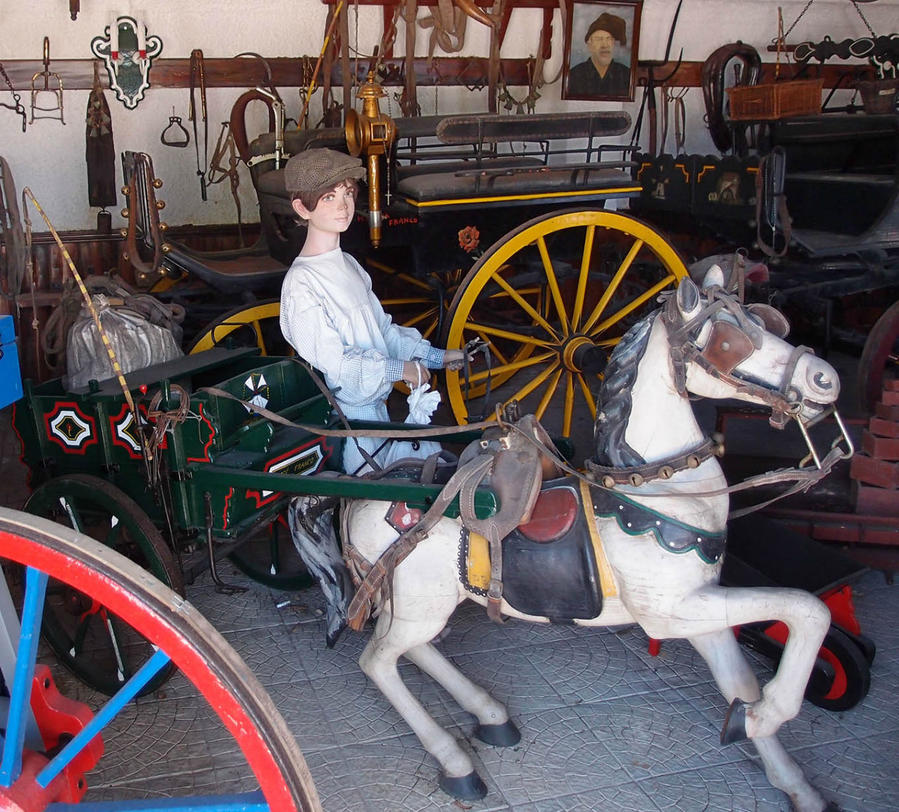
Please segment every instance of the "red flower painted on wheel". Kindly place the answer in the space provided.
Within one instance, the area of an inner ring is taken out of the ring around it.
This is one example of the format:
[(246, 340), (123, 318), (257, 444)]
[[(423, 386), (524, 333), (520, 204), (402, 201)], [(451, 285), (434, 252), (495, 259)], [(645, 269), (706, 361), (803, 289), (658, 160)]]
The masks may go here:
[(480, 234), (478, 229), (473, 226), (468, 226), (458, 231), (458, 239), (460, 248), (468, 254), (472, 254), (479, 247)]

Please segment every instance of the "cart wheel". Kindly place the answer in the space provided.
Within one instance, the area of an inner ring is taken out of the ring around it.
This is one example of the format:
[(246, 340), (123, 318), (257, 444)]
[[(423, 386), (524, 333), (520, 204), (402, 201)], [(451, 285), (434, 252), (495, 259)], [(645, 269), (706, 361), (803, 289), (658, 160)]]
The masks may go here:
[[(50, 479), (35, 490), (25, 505), (26, 511), (82, 532), (133, 561), (179, 594), (184, 594), (183, 578), (166, 543), (146, 514), (132, 499), (107, 481), (90, 475), (74, 474)], [(92, 688), (111, 696), (152, 654), (152, 647), (148, 641), (123, 624), (107, 608), (76, 588), (51, 580), (44, 608), (43, 634), (61, 662)], [(175, 671), (171, 666), (161, 671), (144, 690), (148, 692), (159, 687)]]
[(860, 407), (866, 413), (873, 413), (876, 404), (881, 398), (885, 381), (896, 377), (899, 358), (899, 300), (884, 312), (875, 323), (865, 342), (858, 366), (857, 389)]
[(845, 632), (831, 626), (819, 652), (818, 656), (832, 665), (835, 671), (834, 681), (829, 691), (825, 694), (815, 693), (810, 686), (806, 693), (806, 698), (820, 708), (836, 712), (850, 709), (859, 703), (868, 693), (870, 686), (870, 665), (863, 649)]
[(384, 309), (398, 325), (416, 328), (425, 339), (437, 343), (446, 317), (449, 303), (463, 276), (461, 269), (443, 272), (432, 272), (424, 277), (416, 276), (399, 269), (408, 266), (413, 260), (404, 256), (394, 257), (398, 261), (390, 262), (369, 256), (365, 260), (365, 266), (373, 281), (373, 287)]
[(648, 225), (631, 217), (603, 210), (587, 210), (571, 212), (552, 212), (524, 223), (491, 246), (462, 281), (449, 310), (446, 347), (459, 348), (474, 337), (490, 342), (493, 370), (475, 369), (466, 382), (460, 373), (447, 372), (448, 399), (457, 422), (468, 422), (472, 409), (489, 416), (493, 404), (484, 402), (488, 391), (494, 400), (523, 402), (532, 394), (536, 400), (523, 408), (541, 419), (553, 400), (562, 399), (561, 424), (547, 426), (551, 434), (570, 437), (577, 391), (581, 394), (595, 420), (596, 408), (593, 392), (610, 351), (630, 326), (651, 311), (658, 293), (676, 285), (688, 272), (676, 250)]
[(292, 355), (293, 351), (282, 335), (279, 322), (280, 304), (278, 299), (262, 300), (254, 305), (240, 307), (228, 312), (215, 320), (200, 332), (188, 349), (188, 355), (211, 349), (223, 343), (239, 347), (259, 347), (262, 356), (279, 356)]
[(230, 561), (241, 571), (255, 581), (277, 589), (294, 591), (310, 587), (314, 582), (294, 546), (285, 520), (282, 513), (269, 525), (240, 546), (229, 555)]
[[(103, 792), (117, 796), (103, 808), (126, 810), (147, 808), (147, 796), (158, 800), (161, 791), (181, 795), (175, 787), (161, 787), (138, 768), (143, 762), (150, 768), (160, 752), (147, 741), (158, 713), (158, 703), (129, 702), (139, 684), (169, 660), (187, 679), (196, 693), (204, 697), (209, 706), (201, 709), (205, 725), (214, 718), (230, 738), (216, 738), (216, 759), (201, 773), (202, 756), (192, 751), (179, 752), (179, 742), (165, 741), (167, 758), (183, 758), (190, 767), (182, 776), (190, 793), (190, 776), (195, 774), (197, 783), (229, 795), (182, 797), (178, 809), (251, 808), (264, 799), (268, 809), (305, 812), (322, 808), (302, 753), (267, 693), (229, 644), (194, 607), (128, 559), (101, 544), (70, 529), (21, 512), (0, 508), (0, 558), (27, 568), (24, 608), (14, 671), (3, 675), (11, 694), (4, 727), (11, 741), (15, 730), (23, 726), (23, 709), (28, 707), (37, 647), (34, 643), (40, 622), (41, 591), (46, 577), (79, 589), (159, 647), (146, 670), (129, 682), (87, 725), (100, 724), (107, 754), (115, 753), (120, 762), (130, 749), (127, 773), (104, 785)], [(17, 791), (53, 802), (45, 793), (56, 787), (46, 776), (21, 768), (14, 745), (5, 749), (0, 771), (0, 807), (7, 808), (3, 801)], [(71, 744), (76, 760), (96, 731), (74, 739)], [(64, 752), (46, 769), (64, 769), (70, 752)], [(26, 753), (25, 765), (45, 758)]]

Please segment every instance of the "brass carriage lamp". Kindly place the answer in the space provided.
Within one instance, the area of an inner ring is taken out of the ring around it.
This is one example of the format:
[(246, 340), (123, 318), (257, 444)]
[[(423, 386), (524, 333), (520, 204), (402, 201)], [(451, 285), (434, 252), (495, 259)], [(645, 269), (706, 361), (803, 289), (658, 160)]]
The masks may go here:
[(378, 99), (387, 94), (374, 79), (374, 72), (370, 70), (366, 82), (357, 93), (357, 98), (362, 99), (362, 110), (361, 114), (353, 110), (347, 112), (345, 124), (345, 135), (349, 153), (354, 156), (365, 154), (367, 158), (368, 201), (370, 238), (374, 247), (378, 247), (381, 239), (382, 219), (380, 201), (381, 172), (379, 158), (388, 154), (396, 134), (395, 124), (389, 116), (380, 112)]

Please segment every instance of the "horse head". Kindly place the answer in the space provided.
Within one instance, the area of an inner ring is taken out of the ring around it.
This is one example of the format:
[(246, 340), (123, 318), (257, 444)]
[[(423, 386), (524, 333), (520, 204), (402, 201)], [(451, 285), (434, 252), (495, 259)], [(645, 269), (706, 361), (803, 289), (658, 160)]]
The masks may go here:
[(700, 287), (690, 280), (685, 280), (666, 304), (663, 316), (669, 331), (670, 353), (678, 389), (698, 396), (715, 398), (732, 397), (772, 408), (772, 425), (782, 428), (789, 416), (807, 424), (816, 419), (837, 400), (840, 390), (839, 377), (833, 367), (807, 347), (790, 345), (785, 339), (789, 331), (789, 323), (779, 311), (766, 304), (746, 304), (724, 287), (723, 275), (717, 266), (712, 266)]
[(785, 340), (790, 325), (782, 314), (766, 304), (747, 304), (726, 286), (721, 268), (713, 264), (700, 285), (687, 278), (663, 300), (663, 306), (627, 332), (610, 357), (599, 398), (602, 407), (596, 421), (594, 467), (610, 487), (613, 483), (639, 485), (650, 479), (666, 479), (681, 470), (697, 466), (721, 450), (703, 432), (694, 418), (688, 395), (714, 399), (737, 399), (771, 408), (771, 425), (782, 429), (790, 418), (796, 420), (819, 469), (821, 460), (808, 439), (806, 428), (833, 412), (847, 445), (852, 446), (833, 407), (840, 390), (839, 378), (833, 367), (804, 346), (794, 346)]

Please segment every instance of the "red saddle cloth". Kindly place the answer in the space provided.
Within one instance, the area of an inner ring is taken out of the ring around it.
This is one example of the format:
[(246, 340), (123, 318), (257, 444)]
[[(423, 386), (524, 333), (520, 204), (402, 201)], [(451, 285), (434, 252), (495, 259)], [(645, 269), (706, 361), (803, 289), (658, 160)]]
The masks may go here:
[(578, 515), (579, 506), (574, 492), (568, 488), (553, 488), (539, 493), (529, 521), (518, 526), (518, 531), (532, 542), (551, 542), (569, 531)]

